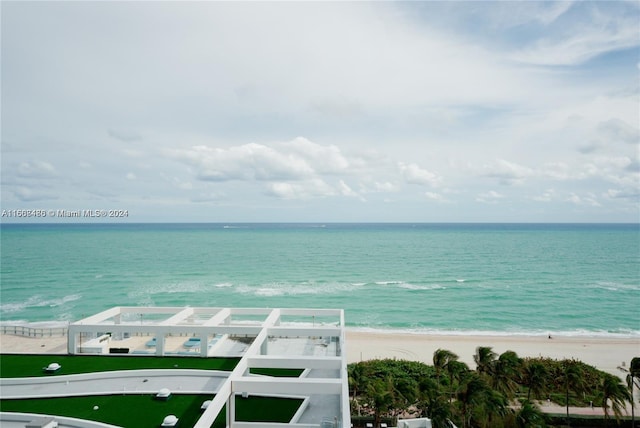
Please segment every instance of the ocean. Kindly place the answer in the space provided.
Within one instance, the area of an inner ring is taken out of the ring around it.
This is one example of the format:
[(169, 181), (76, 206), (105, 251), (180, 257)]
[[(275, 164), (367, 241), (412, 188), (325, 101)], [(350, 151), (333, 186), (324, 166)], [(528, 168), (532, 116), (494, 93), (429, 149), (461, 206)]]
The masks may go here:
[(636, 224), (1, 224), (0, 322), (6, 323), (45, 322), (68, 323), (115, 306), (182, 306), (344, 308), (347, 326), (358, 330), (444, 334), (539, 334), (640, 337), (640, 225)]

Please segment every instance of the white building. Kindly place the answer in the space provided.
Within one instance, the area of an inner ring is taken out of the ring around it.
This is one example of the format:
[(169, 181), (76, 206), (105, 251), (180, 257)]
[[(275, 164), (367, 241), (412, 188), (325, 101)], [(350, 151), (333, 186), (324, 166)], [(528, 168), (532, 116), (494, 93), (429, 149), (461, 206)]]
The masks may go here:
[[(350, 415), (343, 311), (331, 309), (274, 309), (187, 307), (115, 307), (69, 325), (68, 338), (68, 350), (70, 354), (93, 353), (124, 353), (144, 355), (181, 355), (197, 357), (240, 357), (240, 362), (218, 386), (214, 396), (194, 428), (209, 428), (226, 403), (228, 428), (322, 427), (350, 427)], [(235, 420), (235, 396), (248, 394), (299, 397), (305, 400), (289, 424), (240, 422)], [(304, 370), (300, 377), (279, 378), (249, 374), (251, 368), (287, 368)]]

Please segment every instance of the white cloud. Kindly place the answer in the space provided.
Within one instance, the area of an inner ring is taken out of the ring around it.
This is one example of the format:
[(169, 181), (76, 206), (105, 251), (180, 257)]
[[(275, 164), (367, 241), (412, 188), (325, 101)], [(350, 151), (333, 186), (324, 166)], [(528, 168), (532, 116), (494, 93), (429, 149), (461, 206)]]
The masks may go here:
[(343, 196), (352, 197), (356, 198), (364, 202), (365, 200), (363, 197), (356, 192), (342, 180), (339, 181), (339, 186), (340, 192)]
[(533, 17), (544, 25), (548, 25), (552, 23), (567, 12), (572, 6), (574, 2), (572, 1), (557, 1), (553, 2), (528, 2), (530, 6), (547, 7), (544, 9), (540, 9)]
[(595, 196), (591, 194), (583, 195), (585, 196), (580, 196), (574, 193), (572, 193), (567, 200), (567, 201), (577, 205), (583, 206), (600, 207), (601, 205), (597, 200)]
[(280, 144), (289, 154), (289, 156), (297, 156), (304, 160), (316, 173), (343, 173), (347, 171), (350, 165), (348, 161), (337, 146), (333, 145), (324, 146), (310, 141), (302, 137), (298, 137), (292, 141)]
[(392, 183), (387, 181), (388, 182), (376, 182), (374, 183), (374, 187), (375, 191), (382, 192), (396, 192), (400, 189), (398, 185)]
[(46, 179), (55, 177), (58, 175), (54, 167), (50, 163), (43, 161), (38, 160), (23, 162), (19, 164), (18, 171), (18, 176), (25, 178)]
[(590, 14), (588, 23), (577, 23), (565, 24), (564, 31), (552, 33), (539, 39), (534, 45), (520, 51), (513, 56), (515, 60), (531, 64), (548, 65), (574, 65), (583, 63), (602, 54), (639, 46), (637, 13), (626, 15), (622, 12), (616, 11), (618, 5), (595, 2), (588, 2), (584, 12)]
[(552, 179), (561, 181), (570, 179), (573, 170), (571, 166), (564, 162), (551, 162), (543, 165), (541, 169), (541, 175), (548, 177)]
[[(3, 91), (2, 180), (3, 204), (17, 207), (52, 194), (64, 200), (140, 201), (140, 214), (153, 216), (152, 201), (177, 208), (167, 218), (190, 220), (192, 202), (216, 202), (219, 216), (260, 221), (268, 208), (274, 221), (291, 215), (291, 201), (305, 201), (295, 213), (303, 220), (345, 211), (367, 198), (362, 220), (423, 219), (425, 201), (453, 203), (431, 204), (433, 219), (461, 218), (459, 212), (476, 213), (477, 205), (508, 199), (513, 213), (527, 211), (517, 204), (539, 202), (540, 213), (558, 213), (572, 194), (581, 202), (607, 200), (602, 209), (592, 203), (593, 219), (637, 221), (640, 186), (637, 61), (639, 7), (636, 2), (495, 2), (478, 4), (450, 2), (257, 2), (115, 2), (84, 4), (72, 2), (9, 2), (3, 6)], [(483, 211), (503, 220), (505, 212), (489, 205)], [(495, 192), (496, 185), (517, 186), (519, 199), (504, 186)], [(389, 210), (390, 193), (403, 210)], [(203, 219), (212, 214), (198, 204)], [(611, 53), (612, 62), (600, 60)]]
[[(353, 197), (364, 200), (361, 194), (355, 191), (347, 182), (346, 177), (356, 178), (362, 193), (381, 192), (399, 192), (401, 188), (396, 182), (403, 180), (407, 183), (435, 187), (439, 185), (441, 179), (438, 175), (420, 167), (414, 163), (394, 162), (385, 161), (364, 152), (355, 154), (353, 160), (343, 154), (342, 150), (336, 145), (321, 145), (302, 137), (286, 142), (275, 142), (268, 145), (253, 143), (228, 147), (215, 147), (200, 145), (185, 149), (167, 149), (163, 151), (168, 158), (190, 166), (196, 178), (204, 182), (262, 182), (266, 187), (266, 194), (283, 199), (306, 199), (339, 195)], [(381, 178), (389, 178), (389, 181), (376, 181)]]
[(531, 199), (538, 202), (552, 202), (556, 197), (556, 191), (553, 189), (546, 189), (542, 194), (535, 196), (534, 195)]
[(214, 203), (218, 203), (226, 199), (226, 195), (213, 192), (200, 192), (192, 197), (190, 201), (197, 203), (208, 203), (212, 202)]
[(505, 196), (493, 190), (490, 191), (481, 193), (476, 196), (476, 200), (477, 202), (486, 203), (495, 203), (504, 198)]
[(190, 181), (186, 181), (178, 177), (174, 176), (170, 177), (162, 173), (161, 177), (173, 187), (182, 190), (190, 190), (194, 189), (194, 185)]
[(109, 136), (118, 140), (125, 142), (132, 142), (137, 141), (142, 139), (141, 135), (135, 131), (129, 130), (125, 130), (109, 129), (107, 132)]
[(526, 178), (532, 175), (533, 171), (529, 168), (503, 159), (498, 159), (493, 164), (484, 166), (484, 176), (492, 178), (497, 178), (501, 184), (510, 185), (520, 183)]
[(407, 183), (435, 187), (439, 185), (441, 181), (441, 177), (434, 173), (422, 168), (414, 163), (406, 164), (402, 162), (398, 162), (398, 167), (403, 177)]
[(35, 191), (27, 187), (19, 186), (14, 189), (13, 193), (15, 197), (19, 200), (23, 202), (36, 202), (40, 201), (53, 200), (57, 199), (57, 197), (51, 194), (44, 192), (39, 191)]
[(544, 40), (538, 43), (532, 48), (525, 50), (513, 56), (515, 60), (527, 63), (543, 65), (571, 65), (580, 64), (602, 54), (615, 50), (625, 49), (637, 46), (638, 43), (636, 31), (631, 28), (626, 28), (619, 32), (604, 35), (599, 31), (589, 34), (584, 34), (566, 39), (559, 42), (554, 40)]
[(616, 118), (612, 118), (598, 124), (597, 129), (605, 143), (613, 143), (622, 142), (636, 145), (636, 144), (640, 143), (640, 129), (637, 125), (635, 127), (624, 121)]
[(232, 147), (228, 149), (220, 148), (213, 148), (206, 146), (196, 146), (189, 149), (171, 149), (164, 151), (168, 156), (177, 160), (185, 162), (195, 167), (197, 171), (198, 179), (210, 181), (247, 180), (268, 181), (276, 181), (285, 179), (294, 180), (299, 180), (311, 177), (315, 173), (306, 160), (292, 153), (281, 152), (273, 148), (261, 144), (251, 143), (240, 146)]
[(267, 194), (281, 199), (290, 200), (298, 199), (303, 200), (314, 198), (332, 196), (336, 194), (335, 190), (320, 179), (313, 179), (306, 181), (293, 183), (279, 182), (269, 183), (267, 186)]
[(611, 199), (630, 199), (636, 202), (640, 199), (640, 191), (636, 188), (628, 192), (618, 189), (609, 189), (605, 192), (604, 196)]
[(443, 195), (438, 193), (432, 192), (425, 192), (425, 196), (428, 200), (436, 202), (446, 202), (446, 200)]
[(474, 11), (481, 18), (488, 21), (495, 28), (500, 29), (516, 27), (538, 23), (544, 26), (548, 26), (552, 24), (566, 13), (574, 5), (575, 1), (557, 1), (551, 2), (528, 1), (524, 2), (516, 2), (510, 3), (494, 2), (490, 8), (485, 7), (482, 3), (479, 8)]

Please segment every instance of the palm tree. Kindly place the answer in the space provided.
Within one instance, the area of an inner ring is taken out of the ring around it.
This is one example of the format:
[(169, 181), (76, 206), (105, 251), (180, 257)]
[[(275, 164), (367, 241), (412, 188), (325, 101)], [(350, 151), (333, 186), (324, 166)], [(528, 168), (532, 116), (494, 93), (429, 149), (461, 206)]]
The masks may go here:
[(565, 390), (566, 396), (566, 405), (567, 425), (570, 426), (569, 409), (569, 395), (570, 391), (579, 394), (583, 389), (583, 370), (577, 361), (567, 360), (563, 362), (562, 372), (560, 374), (559, 379)]
[(549, 376), (549, 374), (545, 365), (538, 361), (529, 361), (524, 368), (524, 383), (528, 386), (527, 397), (527, 401), (529, 401), (531, 397), (532, 391), (535, 397), (540, 396), (546, 392)]
[(476, 347), (476, 353), (473, 358), (477, 366), (476, 370), (480, 374), (488, 374), (490, 375), (493, 368), (493, 365), (497, 355), (492, 349), (491, 347), (481, 347)]
[(500, 355), (498, 359), (494, 361), (490, 382), (493, 388), (508, 398), (513, 398), (518, 387), (518, 381), (521, 373), (522, 361), (514, 351), (507, 351)]
[(436, 376), (438, 384), (440, 384), (440, 378), (441, 372), (445, 370), (447, 366), (450, 361), (457, 361), (459, 357), (454, 353), (448, 350), (441, 349), (437, 349), (433, 355), (433, 364), (436, 372)]
[(366, 377), (364, 373), (364, 365), (356, 363), (348, 367), (348, 384), (352, 387), (353, 391), (353, 398), (355, 401), (357, 394), (358, 390), (366, 380)]
[(634, 387), (640, 388), (640, 357), (634, 357), (631, 361), (630, 365), (629, 370), (622, 367), (618, 368), (628, 373), (626, 379), (627, 386), (630, 392), (631, 398), (631, 404), (632, 420), (631, 427), (635, 428), (635, 408)]
[(544, 415), (542, 411), (528, 400), (526, 400), (522, 405), (516, 416), (516, 423), (518, 428), (542, 428), (546, 426)]
[(360, 404), (358, 400), (358, 393), (362, 390), (366, 390), (367, 384), (368, 379), (365, 373), (365, 368), (364, 364), (357, 363), (348, 366), (348, 383), (353, 391), (352, 404), (357, 412), (358, 415), (360, 415)]
[(443, 396), (435, 396), (428, 400), (428, 410), (426, 416), (430, 418), (433, 428), (450, 428), (449, 420), (451, 417), (451, 407), (447, 401)]
[(481, 424), (484, 427), (492, 427), (495, 425), (493, 417), (504, 418), (510, 411), (508, 405), (508, 401), (503, 394), (496, 390), (489, 389), (485, 395), (482, 410), (487, 419)]
[(450, 388), (449, 402), (451, 403), (453, 398), (454, 390), (454, 380), (456, 379), (459, 381), (465, 374), (469, 372), (469, 368), (465, 363), (455, 360), (450, 360), (446, 366), (446, 369), (449, 375), (450, 384), (449, 388)]
[(457, 391), (457, 399), (461, 407), (461, 413), (463, 424), (463, 428), (466, 428), (471, 421), (472, 410), (477, 406), (484, 403), (485, 398), (490, 389), (486, 382), (479, 374), (472, 371), (467, 371), (462, 375), (459, 383), (459, 387)]
[(389, 411), (393, 404), (393, 383), (390, 377), (385, 380), (376, 379), (369, 383), (367, 387), (366, 395), (370, 402), (374, 412), (374, 425), (379, 427), (380, 423), (381, 415)]
[(601, 390), (602, 404), (605, 420), (609, 420), (609, 403), (611, 403), (611, 408), (617, 421), (619, 421), (625, 407), (625, 403), (632, 400), (631, 394), (625, 385), (623, 385), (617, 377), (606, 373), (602, 381)]
[(419, 397), (419, 385), (417, 380), (406, 378), (399, 378), (394, 380), (393, 390), (394, 394), (394, 416), (403, 411), (417, 404)]

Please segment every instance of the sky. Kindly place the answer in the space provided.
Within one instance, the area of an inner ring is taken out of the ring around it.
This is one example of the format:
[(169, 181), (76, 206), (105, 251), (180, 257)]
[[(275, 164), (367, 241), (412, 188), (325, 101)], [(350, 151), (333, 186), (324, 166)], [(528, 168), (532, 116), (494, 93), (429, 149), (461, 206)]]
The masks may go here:
[[(108, 2), (1, 1), (1, 221), (211, 222), (639, 222), (640, 216), (640, 3), (636, 1), (570, 2), (501, 1), (401, 2)], [(123, 210), (125, 217), (64, 219), (58, 210)], [(17, 217), (22, 209), (48, 212), (48, 217)]]

